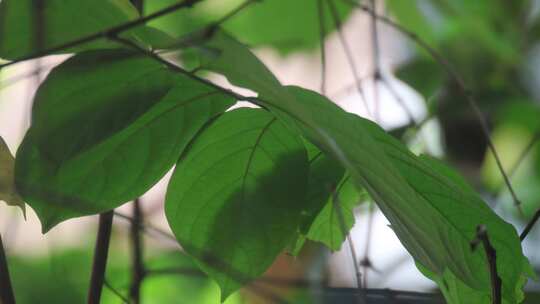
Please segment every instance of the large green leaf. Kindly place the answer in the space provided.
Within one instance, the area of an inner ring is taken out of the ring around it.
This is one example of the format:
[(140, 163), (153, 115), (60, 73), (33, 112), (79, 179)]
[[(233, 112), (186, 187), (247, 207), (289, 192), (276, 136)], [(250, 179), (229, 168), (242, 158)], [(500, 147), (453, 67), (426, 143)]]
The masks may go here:
[(32, 126), (26, 135), (17, 155), (16, 166), (16, 185), (19, 192), (38, 215), (45, 231), (61, 221), (73, 217), (98, 213), (114, 208), (141, 195), (160, 179), (173, 165), (191, 138), (207, 120), (229, 107), (234, 101), (215, 90), (183, 76), (179, 76), (152, 60), (134, 53), (123, 51), (93, 51), (75, 56), (54, 69), (39, 89), (34, 102)]
[(305, 150), (301, 138), (291, 133), (269, 113), (260, 109), (239, 109), (221, 116), (198, 136), (191, 147), (178, 163), (168, 188), (165, 209), (168, 221), (177, 239), (189, 254), (195, 257), (201, 268), (217, 281), (222, 289), (222, 300), (246, 283), (264, 273), (281, 251), (290, 243), (300, 222), (300, 215), (304, 208), (308, 163)]
[(524, 276), (531, 274), (531, 267), (523, 256), (518, 235), (513, 226), (503, 221), (472, 191), (448, 176), (448, 171), (435, 170), (432, 164), (412, 154), (400, 143), (374, 124), (355, 115), (347, 113), (319, 94), (295, 87), (282, 87), (270, 73), (262, 74), (266, 69), (244, 46), (225, 35), (219, 35), (208, 45), (219, 50), (221, 55), (204, 64), (206, 68), (224, 74), (232, 83), (258, 92), (260, 101), (287, 123), (293, 125), (322, 150), (340, 161), (348, 171), (358, 189), (365, 188), (387, 217), (400, 240), (416, 261), (430, 271), (439, 275), (449, 271), (466, 286), (485, 294), (490, 294), (491, 287), (485, 254), (481, 251), (471, 252), (469, 242), (475, 238), (476, 226), (482, 224), (486, 226), (498, 255), (498, 267), (503, 283), (503, 297), (510, 303), (518, 303), (522, 298), (521, 290)]
[[(247, 43), (254, 46), (269, 46), (284, 54), (297, 50), (315, 48), (318, 44), (320, 38), (318, 5), (316, 0), (266, 0), (255, 2), (227, 21), (223, 26), (236, 37), (240, 38)], [(192, 9), (179, 11), (154, 21), (151, 24), (173, 35), (182, 35), (202, 27), (222, 17), (242, 4), (245, 0), (206, 0)], [(336, 8), (339, 17), (344, 24), (353, 8), (341, 1), (332, 1)], [(176, 0), (154, 0), (147, 3), (146, 8), (149, 13), (176, 2)], [(327, 33), (331, 33), (335, 28), (328, 6), (324, 4), (324, 25)]]
[[(68, 42), (112, 27), (140, 17), (128, 0), (103, 0), (93, 1), (61, 0), (45, 0), (41, 1), (27, 0), (3, 0), (0, 4), (0, 58), (11, 60), (34, 53), (40, 48), (38, 44), (41, 39), (41, 49), (45, 49), (58, 46)], [(126, 37), (142, 42), (153, 44), (163, 40), (165, 34), (145, 26), (141, 26), (125, 33)], [(67, 53), (84, 49), (115, 48), (119, 45), (105, 39), (101, 39), (73, 48), (64, 50), (60, 53)], [(37, 5), (40, 1), (43, 6), (42, 11), (38, 10)], [(44, 25), (38, 25), (41, 17)], [(38, 34), (42, 36), (38, 40)]]
[(5, 201), (8, 205), (15, 206), (19, 206), (22, 210), (25, 214), (25, 204), (17, 193), (15, 188), (14, 177), (14, 171), (15, 161), (7, 145), (1, 136), (0, 139), (0, 201)]

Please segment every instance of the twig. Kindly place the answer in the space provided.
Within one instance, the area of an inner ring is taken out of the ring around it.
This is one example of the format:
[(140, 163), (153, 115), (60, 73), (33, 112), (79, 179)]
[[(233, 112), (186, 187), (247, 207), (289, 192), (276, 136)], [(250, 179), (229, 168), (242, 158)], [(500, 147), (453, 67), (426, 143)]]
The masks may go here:
[[(508, 171), (508, 175), (511, 179), (515, 174), (523, 162), (532, 150), (532, 149), (540, 139), (540, 131), (535, 133), (527, 145), (524, 149), (520, 154), (517, 160), (513, 165)], [(502, 184), (498, 186), (496, 190), (494, 191), (495, 195), (494, 195), (496, 199), (500, 196), (505, 184), (504, 185), (504, 181)], [(498, 204), (498, 200), (496, 200), (494, 205)]]
[[(339, 225), (341, 232), (346, 238), (349, 246), (350, 252), (351, 257), (354, 268), (356, 281), (357, 289), (362, 289), (362, 282), (361, 273), (359, 268), (360, 264), (358, 263), (355, 246), (349, 233), (346, 228), (338, 193), (335, 189), (332, 192), (332, 202), (333, 208), (336, 212), (338, 219)], [(357, 299), (359, 303), (364, 303), (367, 301), (362, 297), (358, 297)]]
[[(177, 243), (177, 239), (171, 234), (165, 231), (158, 228), (141, 222), (138, 226), (140, 230), (142, 230), (147, 233), (151, 233), (149, 232), (152, 231), (161, 236)], [(134, 218), (131, 217), (117, 211), (115, 211), (114, 214), (117, 217), (124, 220), (128, 221), (132, 223), (134, 222)]]
[(221, 25), (241, 12), (252, 4), (263, 1), (264, 0), (246, 0), (241, 4), (215, 22), (211, 24), (211, 27), (215, 29), (219, 28)]
[(363, 267), (362, 272), (364, 274), (364, 278), (362, 282), (362, 286), (365, 290), (368, 286), (368, 270), (374, 267), (369, 257), (372, 239), (373, 231), (374, 209), (374, 204), (370, 202), (368, 212), (368, 219), (366, 235), (366, 245), (364, 249), (364, 254), (362, 259), (359, 264)]
[(331, 15), (337, 31), (339, 39), (341, 43), (347, 59), (352, 74), (356, 84), (356, 88), (363, 102), (366, 109), (366, 111), (370, 116), (370, 109), (366, 97), (362, 88), (362, 84), (351, 49), (342, 30), (342, 24), (339, 18), (339, 16), (333, 0), (328, 0), (328, 4), (330, 9)]
[(128, 304), (131, 302), (124, 296), (114, 287), (109, 283), (107, 279), (104, 279), (104, 286), (108, 289), (120, 299), (121, 299), (123, 303)]
[[(374, 105), (374, 117), (375, 121), (380, 121), (380, 105), (378, 83), (382, 77), (381, 72), (380, 52), (379, 43), (379, 37), (378, 32), (377, 21), (375, 17), (371, 14), (371, 27), (373, 62), (374, 69), (373, 76), (373, 83)], [(376, 13), (376, 0), (370, 0), (371, 8)]]
[(520, 235), (520, 240), (523, 241), (528, 235), (540, 217), (540, 208), (535, 214), (526, 227)]
[(130, 234), (131, 238), (132, 264), (132, 279), (130, 289), (130, 298), (134, 304), (140, 304), (140, 293), (141, 285), (144, 279), (145, 275), (145, 268), (143, 262), (143, 243), (141, 239), (140, 230), (140, 225), (143, 221), (143, 214), (141, 211), (140, 203), (140, 199), (136, 199), (133, 204), (133, 220), (131, 224)]
[(26, 79), (34, 76), (39, 75), (43, 72), (55, 66), (56, 66), (56, 62), (55, 64), (50, 64), (45, 66), (41, 65), (40, 65), (38, 69), (35, 68), (28, 72), (23, 72), (8, 78), (4, 79), (5, 80), (0, 79), (0, 90), (2, 90), (6, 89), (11, 86), (17, 84), (17, 83)]
[(319, 44), (320, 50), (321, 72), (321, 79), (320, 90), (322, 95), (326, 95), (326, 49), (325, 40), (326, 34), (324, 14), (324, 0), (318, 0), (317, 5), (319, 21)]
[(0, 304), (14, 304), (16, 303), (11, 282), (7, 260), (3, 244), (1, 234), (0, 237)]
[(457, 85), (461, 94), (463, 95), (479, 121), (489, 148), (493, 155), (499, 170), (513, 199), (515, 205), (521, 215), (523, 215), (520, 201), (517, 196), (503, 167), (498, 153), (491, 138), (488, 125), (479, 107), (475, 98), (472, 93), (467, 87), (464, 81), (458, 73), (453, 68), (449, 62), (435, 49), (417, 35), (399, 24), (384, 16), (377, 15), (372, 9), (353, 0), (341, 0), (373, 16), (378, 20), (392, 27), (416, 43), (430, 54), (454, 81)]
[(89, 35), (43, 50), (39, 50), (32, 54), (23, 56), (9, 62), (0, 65), (0, 69), (28, 60), (41, 57), (72, 48), (79, 45), (99, 39), (117, 35), (121, 33), (143, 24), (149, 21), (174, 12), (180, 9), (191, 7), (203, 0), (185, 0), (148, 15), (132, 21), (101, 31)]
[(483, 245), (488, 262), (492, 291), (492, 304), (502, 304), (502, 298), (501, 294), (502, 290), (502, 283), (501, 279), (498, 274), (497, 269), (496, 260), (497, 262), (496, 252), (489, 240), (488, 233), (484, 225), (478, 225), (477, 228), (477, 232), (476, 237), (471, 243), (471, 248), (474, 252), (480, 243)]
[(113, 210), (99, 215), (99, 225), (95, 248), (93, 265), (90, 286), (88, 292), (88, 304), (99, 304), (104, 280), (108, 255), (110, 238), (111, 236), (113, 217)]

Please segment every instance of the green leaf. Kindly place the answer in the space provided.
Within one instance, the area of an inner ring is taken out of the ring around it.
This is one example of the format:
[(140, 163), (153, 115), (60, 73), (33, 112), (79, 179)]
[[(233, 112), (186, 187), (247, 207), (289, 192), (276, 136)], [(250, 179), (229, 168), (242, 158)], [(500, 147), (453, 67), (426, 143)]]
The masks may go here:
[(431, 44), (436, 38), (433, 22), (426, 17), (423, 10), (420, 9), (421, 3), (417, 0), (390, 0), (386, 2), (389, 10), (399, 22), (409, 30), (413, 32)]
[(179, 242), (188, 253), (195, 257), (201, 268), (221, 286), (223, 300), (244, 284), (264, 273), (278, 255), (291, 241), (300, 222), (300, 215), (304, 208), (308, 163), (305, 150), (300, 137), (293, 135), (269, 113), (260, 109), (239, 109), (222, 115), (198, 136), (189, 150), (178, 163), (167, 191), (165, 211), (170, 225)]
[[(320, 38), (318, 5), (316, 0), (270, 0), (268, 1), (259, 1), (251, 4), (226, 22), (223, 26), (226, 30), (246, 43), (253, 46), (267, 46), (273, 48), (282, 54), (288, 54), (294, 51), (318, 47)], [(180, 36), (201, 28), (219, 19), (242, 4), (245, 0), (206, 0), (192, 9), (179, 11), (154, 21), (150, 23), (174, 36)], [(340, 19), (344, 23), (351, 14), (353, 7), (341, 1), (333, 1)], [(147, 2), (146, 9), (148, 13), (161, 9), (176, 2), (176, 0), (156, 0)], [(327, 34), (331, 34), (335, 27), (328, 6), (324, 4), (324, 24)]]
[(271, 74), (261, 74), (266, 69), (245, 47), (224, 35), (219, 35), (209, 45), (218, 49), (220, 55), (207, 63), (205, 67), (225, 75), (233, 84), (248, 88), (259, 93), (259, 101), (274, 112), (278, 117), (298, 130), (324, 152), (339, 160), (347, 170), (358, 189), (365, 188), (386, 216), (400, 240), (416, 261), (432, 272), (441, 275), (448, 271), (470, 288), (489, 295), (491, 289), (486, 257), (481, 251), (471, 252), (469, 243), (475, 236), (477, 224), (486, 226), (498, 255), (498, 264), (503, 284), (503, 298), (510, 303), (518, 303), (522, 297), (521, 291), (524, 275), (530, 275), (531, 269), (522, 252), (519, 238), (514, 228), (499, 217), (473, 192), (454, 181), (456, 174), (446, 177), (447, 171), (433, 170), (433, 164), (412, 154), (401, 143), (384, 132), (381, 128), (369, 121), (352, 114), (347, 113), (319, 94), (295, 87), (282, 87)]
[(311, 240), (320, 242), (324, 244), (333, 251), (338, 251), (345, 240), (347, 234), (353, 226), (355, 222), (353, 210), (362, 200), (367, 198), (366, 192), (359, 192), (352, 183), (349, 175), (346, 175), (335, 189), (336, 193), (332, 197), (328, 198), (324, 207), (314, 219), (307, 234), (307, 238)]
[(400, 66), (396, 72), (396, 76), (410, 85), (422, 95), (426, 99), (432, 98), (442, 86), (444, 83), (444, 76), (439, 66), (434, 61), (420, 58)]
[(313, 222), (325, 205), (331, 195), (333, 190), (338, 184), (344, 173), (343, 167), (336, 161), (322, 153), (319, 149), (309, 142), (305, 141), (305, 144), (308, 155), (309, 163), (309, 170), (308, 185), (306, 199), (306, 208), (302, 215), (301, 223), (296, 237), (290, 245), (289, 252), (294, 256), (298, 256), (305, 243), (307, 234)]
[(329, 198), (344, 174), (344, 170), (340, 163), (330, 157), (327, 156), (313, 145), (309, 143), (306, 145), (308, 153), (309, 163), (309, 172), (308, 185), (306, 199), (307, 208), (305, 214), (303, 214), (303, 222), (300, 228), (301, 233), (306, 234), (313, 221), (326, 204)]
[(19, 206), (25, 215), (25, 205), (15, 189), (14, 176), (14, 171), (15, 161), (7, 145), (1, 136), (0, 139), (0, 201), (3, 201), (12, 206)]
[[(58, 46), (68, 42), (118, 25), (135, 19), (140, 16), (128, 0), (69, 1), (63, 0), (52, 0), (40, 1), (43, 6), (41, 12), (36, 5), (39, 1), (30, 0), (5, 0), (0, 3), (0, 58), (11, 60), (34, 53), (40, 49), (38, 41), (42, 41), (41, 49), (45, 49)], [(166, 38), (164, 33), (145, 26), (141, 26), (123, 33), (125, 37), (138, 41), (153, 44)], [(58, 53), (69, 53), (92, 49), (105, 49), (118, 48), (118, 44), (103, 38), (83, 45), (61, 51)], [(41, 14), (43, 22), (42, 27), (37, 23)], [(42, 39), (37, 39), (40, 34)]]
[[(283, 54), (289, 53), (294, 50), (303, 49), (314, 48), (318, 45), (320, 37), (320, 25), (319, 14), (317, 6), (317, 1), (311, 0), (275, 0), (271, 1), (261, 1), (232, 19), (224, 25), (225, 29), (249, 45), (258, 46), (272, 46)], [(353, 9), (352, 6), (340, 1), (333, 1), (334, 6), (342, 23), (345, 23), (347, 18)], [(323, 23), (327, 34), (332, 33), (335, 28), (335, 24), (330, 13), (328, 5), (323, 5), (324, 15)]]
[(187, 77), (174, 74), (160, 64), (137, 53), (121, 51), (93, 51), (74, 56), (52, 71), (39, 89), (34, 101), (32, 126), (26, 135), (17, 155), (16, 168), (16, 185), (22, 196), (37, 213), (46, 232), (61, 221), (74, 217), (99, 213), (112, 209), (143, 194), (171, 168), (191, 138), (210, 118), (223, 111), (233, 103), (231, 99), (218, 92)]

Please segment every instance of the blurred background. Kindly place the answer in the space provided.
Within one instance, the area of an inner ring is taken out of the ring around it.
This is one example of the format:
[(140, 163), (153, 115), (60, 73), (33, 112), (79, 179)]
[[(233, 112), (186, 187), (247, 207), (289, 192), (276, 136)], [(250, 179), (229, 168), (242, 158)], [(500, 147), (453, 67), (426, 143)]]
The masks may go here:
[[(323, 1), (322, 10), (317, 0), (265, 0), (247, 7), (223, 24), (224, 28), (250, 47), (282, 83), (297, 85), (321, 92), (346, 110), (373, 120), (408, 144), (415, 153), (426, 153), (443, 159), (459, 170), (495, 211), (521, 231), (540, 205), (540, 90), (540, 0), (505, 1), (483, 0), (374, 0), (376, 13), (398, 23), (408, 31), (404, 34), (386, 22), (377, 22), (374, 36), (372, 16), (353, 4), (357, 1)], [(69, 221), (59, 225), (46, 235), (41, 234), (39, 221), (29, 207), (26, 220), (19, 210), (0, 204), (0, 228), (8, 254), (17, 300), (21, 303), (81, 303), (85, 302), (98, 217), (88, 217)], [(170, 234), (163, 212), (164, 193), (169, 175), (140, 199), (145, 218), (144, 248), (146, 264), (150, 272), (143, 285), (143, 303), (219, 303), (218, 286), (201, 275)], [(355, 274), (349, 243), (345, 242), (338, 252), (331, 252), (316, 243), (309, 243), (296, 259), (285, 251), (262, 279), (238, 292), (226, 303), (273, 303), (271, 295), (278, 295), (291, 303), (315, 303), (309, 294), (324, 287), (355, 287)], [(388, 222), (372, 203), (364, 201), (354, 211), (356, 222), (350, 234), (359, 261), (369, 261), (369, 265), (361, 268), (369, 288), (435, 292), (436, 285), (419, 273), (413, 261), (388, 226)], [(29, 113), (34, 92), (51, 69), (69, 56), (50, 56), (3, 69), (0, 74), (0, 133), (14, 154), (29, 125)], [(129, 232), (132, 207), (127, 204), (116, 210), (107, 280), (110, 288), (105, 289), (103, 303), (123, 303), (121, 296), (127, 294), (130, 278)], [(239, 0), (206, 0), (193, 9), (180, 11), (149, 23), (177, 38), (217, 20), (243, 2)], [(522, 204), (524, 214), (519, 214), (492, 155), (480, 122), (461, 91), (458, 83), (445, 72), (444, 63), (460, 76), (477, 101), (503, 165)], [(536, 269), (540, 271), (540, 224), (530, 234), (524, 243), (524, 251)], [(145, 0), (143, 11), (147, 14), (177, 2), (173, 0)], [(539, 284), (530, 281), (527, 287), (529, 303), (538, 303)], [(170, 58), (186, 66), (197, 64), (187, 54), (172, 54)], [(419, 39), (445, 60), (443, 65), (418, 43)], [(229, 86), (224, 79), (210, 76), (219, 85)], [(360, 1), (361, 5), (371, 8), (371, 1)]]

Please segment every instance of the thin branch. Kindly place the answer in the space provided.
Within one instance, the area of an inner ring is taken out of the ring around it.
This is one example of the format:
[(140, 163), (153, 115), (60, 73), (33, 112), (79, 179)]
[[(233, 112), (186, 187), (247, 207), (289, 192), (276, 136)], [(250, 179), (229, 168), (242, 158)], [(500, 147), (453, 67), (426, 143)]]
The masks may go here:
[(1, 234), (0, 236), (0, 303), (5, 304), (14, 304), (16, 303), (11, 282), (8, 265), (6, 256), (3, 244)]
[[(360, 265), (357, 259), (356, 250), (354, 244), (350, 235), (346, 228), (339, 197), (338, 192), (334, 189), (332, 192), (332, 202), (333, 208), (336, 212), (338, 219), (339, 225), (342, 235), (346, 236), (346, 239), (349, 246), (351, 258), (353, 263), (356, 281), (357, 289), (362, 289), (362, 282), (361, 273), (359, 267)], [(367, 301), (362, 297), (358, 297), (357, 299), (359, 303), (364, 303)]]
[(130, 298), (134, 304), (140, 304), (140, 294), (141, 286), (145, 276), (145, 268), (143, 262), (143, 243), (141, 238), (140, 229), (140, 225), (143, 221), (143, 214), (141, 211), (140, 203), (140, 199), (136, 199), (133, 204), (133, 220), (131, 224), (130, 234), (131, 238), (132, 264), (132, 279), (130, 289)]
[[(515, 174), (523, 162), (532, 150), (533, 148), (540, 139), (540, 132), (536, 132), (528, 143), (526, 147), (524, 149), (520, 154), (517, 160), (513, 165), (508, 171), (508, 175), (511, 179)], [(494, 192), (495, 194), (495, 198), (498, 198), (500, 196), (505, 184), (504, 185), (504, 181)], [(498, 202), (498, 199), (495, 203), (495, 206)]]
[(361, 79), (353, 56), (352, 51), (347, 41), (342, 29), (342, 24), (339, 18), (339, 15), (335, 6), (333, 0), (328, 0), (327, 4), (328, 3), (333, 21), (335, 25), (338, 35), (340, 41), (346, 56), (352, 74), (356, 84), (356, 88), (363, 102), (367, 112), (370, 116), (370, 109), (366, 97), (362, 88)]
[(107, 279), (104, 279), (104, 286), (108, 289), (121, 300), (122, 300), (123, 303), (128, 304), (131, 302), (124, 296), (114, 287), (109, 283)]
[(105, 274), (112, 228), (113, 216), (113, 210), (99, 215), (99, 222), (98, 233), (95, 247), (94, 258), (89, 290), (88, 291), (88, 304), (99, 304), (101, 296)]
[(372, 9), (353, 0), (341, 0), (373, 16), (377, 19), (395, 29), (413, 41), (430, 54), (454, 81), (457, 85), (461, 94), (463, 95), (476, 116), (480, 124), (488, 145), (488, 146), (494, 157), (499, 170), (513, 199), (515, 205), (519, 212), (523, 215), (520, 201), (517, 196), (503, 167), (498, 153), (494, 145), (490, 135), (490, 131), (487, 123), (472, 92), (468, 89), (463, 79), (454, 69), (448, 61), (435, 49), (417, 35), (399, 24), (384, 16), (377, 15)]
[(501, 279), (498, 274), (497, 269), (497, 265), (496, 263), (497, 259), (496, 252), (489, 240), (488, 233), (484, 225), (479, 225), (477, 228), (477, 234), (475, 239), (471, 243), (471, 249), (474, 251), (481, 244), (483, 245), (488, 262), (491, 283), (492, 291), (492, 304), (502, 304), (502, 298), (501, 294), (502, 290), (502, 283)]
[(34, 68), (32, 70), (28, 72), (24, 72), (5, 79), (5, 80), (0, 79), (0, 91), (6, 89), (11, 86), (16, 84), (28, 78), (33, 77), (37, 75), (39, 75), (43, 72), (55, 66), (57, 64), (50, 64), (45, 66), (41, 65), (37, 68), (38, 69)]
[(320, 90), (322, 95), (326, 95), (326, 47), (325, 43), (326, 31), (325, 27), (324, 8), (324, 0), (318, 0), (317, 5), (319, 24), (319, 44), (320, 50), (321, 72), (321, 79)]
[(520, 240), (523, 241), (524, 241), (534, 226), (540, 218), (540, 208), (535, 214), (526, 227), (520, 235)]
[(362, 282), (362, 286), (365, 290), (368, 286), (368, 270), (374, 267), (369, 257), (372, 239), (373, 233), (374, 208), (374, 204), (370, 202), (368, 212), (368, 220), (366, 234), (366, 245), (364, 249), (364, 254), (362, 260), (359, 262), (363, 269), (362, 273), (364, 274), (364, 278)]
[(246, 0), (241, 4), (231, 11), (229, 12), (211, 25), (214, 29), (218, 28), (227, 21), (237, 15), (245, 9), (254, 3), (264, 1), (262, 0)]
[[(379, 94), (378, 83), (382, 76), (381, 73), (380, 50), (379, 43), (379, 39), (377, 21), (373, 14), (371, 17), (371, 33), (373, 60), (373, 69), (374, 67), (373, 76), (373, 83), (374, 105), (374, 117), (375, 121), (380, 121), (380, 105)], [(371, 8), (375, 13), (377, 11), (376, 6), (376, 0), (370, 0)]]
[(419, 123), (414, 116), (411, 110), (403, 99), (398, 93), (396, 89), (395, 89), (387, 78), (381, 75), (380, 82), (387, 90), (394, 99), (403, 110), (410, 122), (410, 126), (415, 132), (418, 139), (424, 144), (425, 152), (430, 153), (429, 145), (421, 129), (425, 123), (429, 120), (429, 115), (426, 115), (426, 119)]
[(393, 98), (395, 100), (405, 113), (414, 128), (418, 129), (419, 125), (414, 116), (411, 110), (403, 99), (398, 93), (397, 91), (388, 80), (387, 78), (382, 76), (379, 79), (380, 83), (384, 86)]
[(149, 21), (172, 13), (180, 9), (191, 7), (203, 0), (185, 0), (148, 15), (132, 21), (101, 31), (76, 39), (70, 41), (47, 49), (41, 50), (29, 55), (22, 56), (12, 61), (0, 65), (0, 69), (28, 60), (49, 55), (55, 53), (62, 51), (102, 38), (119, 35), (119, 34), (136, 27), (144, 24)]
[[(147, 233), (153, 232), (165, 238), (175, 242), (176, 243), (177, 243), (177, 239), (171, 234), (165, 231), (153, 226), (141, 222), (138, 226), (140, 230), (142, 230)], [(117, 217), (124, 220), (128, 221), (132, 223), (134, 222), (134, 218), (131, 217), (117, 211), (115, 211), (114, 214)]]

